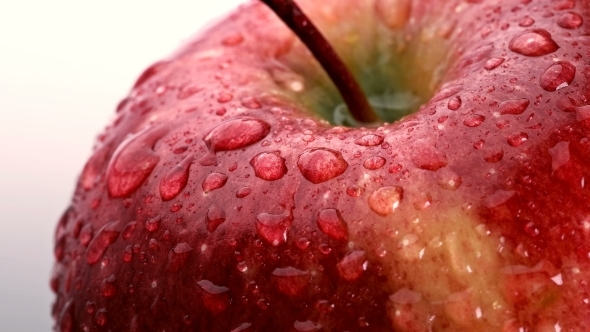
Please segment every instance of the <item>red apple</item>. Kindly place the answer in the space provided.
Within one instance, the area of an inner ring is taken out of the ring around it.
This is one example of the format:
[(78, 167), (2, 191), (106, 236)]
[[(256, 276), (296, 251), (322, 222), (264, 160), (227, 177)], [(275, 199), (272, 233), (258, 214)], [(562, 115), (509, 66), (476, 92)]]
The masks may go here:
[(55, 265), (50, 284), (58, 296), (52, 309), (58, 331), (590, 331), (590, 172), (590, 3), (586, 0), (324, 0), (298, 0), (299, 5), (326, 36), (357, 79), (384, 123), (363, 128), (351, 121), (333, 83), (300, 40), (264, 4), (254, 1), (205, 31), (175, 54), (147, 69), (117, 109), (116, 118), (99, 137), (93, 155), (83, 170), (70, 207), (56, 226)]

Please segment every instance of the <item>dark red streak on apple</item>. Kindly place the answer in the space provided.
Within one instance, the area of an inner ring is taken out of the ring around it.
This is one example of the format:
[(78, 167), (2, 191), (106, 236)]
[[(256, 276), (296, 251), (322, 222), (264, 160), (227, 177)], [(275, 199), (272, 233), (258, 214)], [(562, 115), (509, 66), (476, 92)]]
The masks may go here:
[(275, 12), (288, 27), (293, 31), (312, 53), (317, 61), (319, 62), (339, 91), (353, 117), (360, 123), (373, 123), (380, 120), (370, 105), (364, 93), (356, 80), (338, 55), (326, 39), (294, 1), (290, 0), (260, 0)]

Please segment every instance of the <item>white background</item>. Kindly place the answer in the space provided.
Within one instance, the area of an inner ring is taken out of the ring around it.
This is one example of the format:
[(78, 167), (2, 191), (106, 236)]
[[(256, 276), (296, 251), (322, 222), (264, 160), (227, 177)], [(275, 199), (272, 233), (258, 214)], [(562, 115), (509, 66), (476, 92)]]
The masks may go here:
[(54, 295), (50, 291), (49, 280), (53, 259), (53, 232), (55, 224), (68, 203), (77, 177), (90, 153), (95, 136), (108, 122), (118, 101), (124, 97), (137, 77), (147, 66), (170, 53), (207, 23), (247, 0), (169, 0), (165, 1), (115, 0), (90, 1), (84, 0), (20, 0), (0, 2), (0, 332), (42, 332), (51, 330), (50, 310)]

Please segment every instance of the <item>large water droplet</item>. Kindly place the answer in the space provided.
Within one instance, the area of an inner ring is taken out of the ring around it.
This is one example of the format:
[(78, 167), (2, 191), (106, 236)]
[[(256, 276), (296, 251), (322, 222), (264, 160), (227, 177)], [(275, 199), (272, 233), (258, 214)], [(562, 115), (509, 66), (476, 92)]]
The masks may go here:
[(158, 215), (146, 221), (145, 226), (146, 230), (151, 233), (155, 232), (159, 229), (161, 221), (161, 219), (160, 215)]
[(544, 90), (552, 92), (568, 86), (571, 84), (575, 77), (576, 71), (576, 67), (570, 63), (566, 61), (558, 61), (548, 67), (542, 75), (540, 79), (540, 85)]
[(377, 156), (372, 157), (368, 158), (363, 162), (363, 167), (364, 167), (369, 170), (376, 170), (384, 166), (386, 162), (385, 158)]
[(250, 323), (242, 323), (231, 330), (230, 332), (252, 332), (250, 329), (250, 327), (253, 325)]
[(511, 146), (515, 147), (519, 146), (528, 140), (528, 134), (524, 132), (517, 132), (510, 134), (507, 138), (507, 143)]
[(529, 107), (530, 101), (524, 97), (520, 99), (511, 99), (503, 101), (499, 106), (499, 110), (500, 114), (509, 114), (516, 115), (521, 114)]
[(236, 191), (236, 197), (239, 198), (243, 198), (247, 196), (251, 193), (251, 188), (247, 187), (242, 187)]
[(552, 158), (552, 171), (556, 171), (559, 168), (564, 165), (569, 161), (570, 157), (569, 146), (569, 142), (562, 141), (557, 143), (554, 147), (547, 149)]
[(88, 246), (86, 253), (86, 260), (89, 265), (93, 265), (97, 263), (102, 257), (107, 249), (118, 237), (120, 233), (117, 229), (118, 222), (110, 222), (101, 228), (97, 233)]
[(416, 148), (411, 158), (411, 159), (415, 166), (421, 169), (432, 171), (436, 171), (448, 165), (448, 161), (445, 153), (434, 147), (423, 144), (418, 144), (421, 145)]
[(322, 327), (320, 324), (316, 324), (311, 321), (307, 320), (308, 321), (295, 321), (292, 327), (296, 330), (294, 331), (303, 332), (315, 332), (319, 331)]
[(528, 27), (534, 24), (535, 22), (536, 21), (529, 16), (524, 16), (523, 18), (519, 20), (519, 26), (524, 27)]
[(290, 227), (293, 218), (289, 209), (288, 209), (282, 214), (277, 214), (261, 213), (256, 218), (256, 229), (258, 234), (269, 244), (273, 246), (277, 246), (287, 241), (287, 232)]
[(480, 125), (484, 122), (485, 118), (485, 116), (476, 114), (470, 116), (464, 120), (463, 124), (468, 127), (476, 127)]
[(447, 107), (448, 109), (454, 111), (458, 109), (462, 106), (462, 101), (460, 97), (458, 96), (456, 96), (448, 100)]
[(488, 208), (492, 208), (500, 205), (505, 203), (506, 202), (512, 197), (513, 197), (516, 192), (514, 191), (498, 190), (493, 193), (489, 195), (485, 198), (483, 202), (486, 207)]
[(101, 290), (102, 296), (106, 298), (110, 298), (116, 295), (117, 289), (115, 282), (116, 282), (116, 278), (114, 274), (111, 274), (108, 278), (104, 279), (101, 285)]
[(307, 149), (299, 158), (297, 165), (304, 178), (315, 184), (321, 183), (332, 179), (344, 173), (348, 166), (348, 164), (339, 152), (333, 150), (322, 148)]
[(107, 182), (109, 195), (115, 198), (127, 196), (134, 192), (146, 179), (156, 166), (160, 159), (153, 149), (157, 141), (167, 134), (169, 128), (162, 126), (153, 126), (129, 137), (118, 147), (109, 163), (107, 173)]
[(484, 157), (484, 160), (489, 163), (496, 163), (502, 160), (504, 155), (504, 150), (501, 148), (497, 148), (499, 149), (492, 150), (487, 153)]
[(211, 281), (207, 280), (201, 280), (196, 283), (203, 289), (202, 299), (205, 306), (208, 311), (213, 314), (219, 314), (224, 311), (228, 308), (230, 304), (230, 300), (228, 292), (230, 288), (215, 285)]
[(276, 286), (280, 292), (286, 295), (290, 296), (294, 296), (301, 295), (309, 283), (309, 279), (308, 272), (296, 269), (292, 267), (288, 267), (284, 268), (277, 268), (272, 272), (273, 280), (276, 284)]
[(445, 87), (438, 91), (435, 95), (431, 100), (431, 102), (437, 102), (445, 99), (455, 95), (460, 92), (463, 88), (463, 85), (454, 85), (446, 87)]
[(272, 152), (263, 152), (258, 154), (251, 159), (250, 164), (253, 168), (256, 176), (259, 178), (269, 181), (274, 181), (282, 178), (287, 172), (287, 168), (285, 164), (285, 159), (281, 157), (280, 151), (274, 151)]
[(107, 310), (104, 308), (102, 308), (98, 310), (95, 316), (95, 323), (99, 326), (105, 326), (108, 320), (107, 314)]
[(202, 184), (202, 188), (205, 193), (218, 189), (222, 187), (226, 184), (227, 180), (227, 175), (220, 173), (215, 172), (210, 174), (205, 178), (205, 179)]
[(193, 156), (191, 155), (186, 157), (178, 164), (167, 173), (161, 180), (159, 189), (161, 197), (163, 201), (167, 201), (171, 200), (177, 196), (186, 186), (188, 182), (189, 172), (190, 166), (193, 160)]
[(263, 139), (270, 131), (270, 125), (262, 120), (251, 118), (235, 118), (223, 122), (211, 130), (203, 139), (209, 149), (209, 153), (202, 157), (199, 161), (202, 165), (207, 166), (216, 165), (217, 161), (216, 152), (221, 151), (229, 151), (239, 149), (255, 143)]
[(422, 298), (422, 294), (418, 292), (413, 291), (407, 288), (401, 288), (389, 297), (390, 300), (396, 303), (401, 304), (411, 304), (419, 302)]
[(362, 274), (367, 268), (368, 263), (365, 252), (356, 250), (350, 253), (345, 256), (337, 265), (337, 269), (340, 276), (347, 281), (353, 281), (359, 278)]
[(317, 224), (321, 231), (333, 239), (339, 241), (348, 241), (348, 228), (346, 223), (337, 209), (324, 209), (318, 213), (317, 220)]
[(375, 13), (379, 20), (383, 23), (389, 28), (393, 30), (399, 29), (404, 26), (410, 17), (411, 13), (411, 7), (412, 1), (406, 0), (377, 0), (374, 7)]
[(175, 272), (179, 271), (186, 263), (187, 260), (190, 253), (193, 249), (188, 243), (184, 242), (183, 243), (179, 243), (169, 252), (168, 257), (168, 263), (166, 268), (168, 271)]
[(386, 216), (391, 214), (398, 208), (401, 201), (403, 197), (403, 189), (398, 186), (393, 187), (382, 187), (377, 190), (373, 192), (369, 198), (368, 203), (371, 210), (381, 216)]
[(496, 57), (497, 58), (492, 58), (486, 61), (484, 68), (485, 69), (489, 71), (494, 69), (501, 65), (505, 60), (506, 59), (502, 58)]
[(523, 32), (513, 38), (509, 45), (509, 49), (514, 52), (527, 56), (543, 56), (555, 52), (559, 47), (556, 42), (552, 38), (550, 33), (543, 29), (531, 29)]
[(365, 189), (358, 185), (352, 185), (348, 187), (346, 191), (347, 195), (351, 196), (352, 197), (358, 197), (364, 194)]
[(375, 146), (382, 144), (384, 140), (384, 137), (380, 135), (372, 134), (367, 134), (355, 140), (355, 144), (366, 147)]
[(207, 230), (210, 232), (214, 232), (218, 227), (220, 225), (226, 220), (226, 216), (225, 211), (216, 205), (215, 204), (211, 206), (210, 206), (207, 212), (206, 220), (207, 222)]
[(557, 24), (561, 27), (567, 29), (575, 29), (581, 26), (583, 22), (583, 17), (578, 14), (574, 12), (567, 12), (569, 13), (565, 13), (557, 20)]
[(135, 229), (137, 225), (137, 221), (131, 221), (124, 228), (122, 237), (125, 241), (126, 240), (131, 236)]

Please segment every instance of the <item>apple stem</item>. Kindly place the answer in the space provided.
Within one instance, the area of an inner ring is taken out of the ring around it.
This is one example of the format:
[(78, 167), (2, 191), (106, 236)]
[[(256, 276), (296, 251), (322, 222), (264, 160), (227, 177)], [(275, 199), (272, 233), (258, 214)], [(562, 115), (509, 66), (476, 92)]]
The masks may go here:
[(349, 110), (353, 117), (360, 123), (373, 123), (380, 120), (370, 105), (367, 98), (354, 77), (330, 44), (305, 14), (293, 0), (260, 0), (264, 3), (276, 13), (281, 19), (300, 39), (304, 43), (327, 73), (339, 91)]

